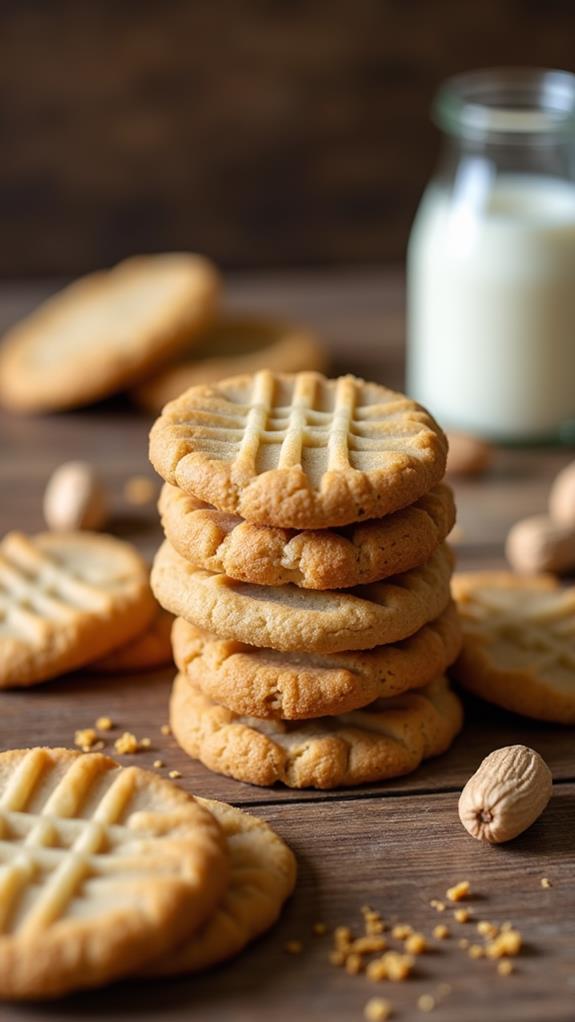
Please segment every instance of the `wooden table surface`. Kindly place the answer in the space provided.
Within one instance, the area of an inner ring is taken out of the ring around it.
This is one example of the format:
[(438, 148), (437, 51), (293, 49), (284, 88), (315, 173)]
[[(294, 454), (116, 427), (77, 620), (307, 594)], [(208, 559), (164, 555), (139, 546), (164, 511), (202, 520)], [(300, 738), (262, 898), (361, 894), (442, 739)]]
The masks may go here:
[[(160, 754), (169, 769), (179, 769), (185, 789), (247, 807), (269, 821), (293, 847), (300, 867), (297, 889), (276, 929), (233, 962), (200, 977), (155, 983), (126, 983), (50, 1005), (0, 1009), (1, 1022), (50, 1018), (81, 1020), (144, 1018), (230, 1022), (360, 1020), (369, 997), (386, 996), (394, 1005), (393, 1018), (409, 1021), (424, 1018), (416, 1003), (423, 993), (436, 997), (436, 1022), (573, 1022), (575, 1012), (575, 730), (539, 724), (466, 700), (466, 727), (449, 752), (409, 776), (378, 786), (335, 792), (268, 790), (241, 784), (211, 773), (185, 756), (159, 729), (166, 719), (171, 670), (141, 676), (103, 678), (83, 673), (24, 692), (0, 694), (0, 748), (41, 743), (72, 745), (75, 728), (90, 726), (99, 714), (110, 715), (119, 726), (152, 738), (154, 748), (133, 760), (148, 767)], [(161, 536), (154, 507), (128, 508), (122, 498), (122, 485), (131, 474), (149, 473), (146, 437), (150, 421), (122, 398), (73, 414), (34, 419), (0, 416), (0, 529), (42, 529), (41, 495), (50, 470), (65, 459), (84, 457), (101, 468), (115, 496), (112, 532), (131, 539), (150, 556)], [(313, 273), (233, 278), (228, 285), (229, 308), (279, 313), (315, 325), (331, 343), (335, 370), (349, 370), (398, 386), (402, 384), (403, 290), (400, 274), (365, 272)], [(483, 480), (455, 485), (460, 515), (456, 547), (460, 567), (502, 566), (504, 536), (515, 518), (544, 509), (549, 481), (574, 452), (545, 449), (499, 450), (492, 472)], [(545, 757), (555, 776), (555, 794), (545, 815), (525, 834), (507, 846), (490, 848), (470, 839), (457, 820), (457, 799), (463, 784), (491, 748), (518, 742), (532, 745)], [(415, 977), (403, 984), (372, 984), (363, 976), (351, 977), (328, 963), (329, 938), (312, 936), (312, 923), (359, 925), (361, 904), (370, 903), (389, 921), (406, 921), (428, 933), (440, 921), (449, 923), (451, 936), (418, 961)], [(512, 920), (522, 932), (526, 946), (511, 977), (499, 977), (493, 962), (470, 960), (457, 942), (460, 937), (473, 938), (473, 925), (454, 923), (451, 911), (440, 917), (428, 904), (459, 879), (471, 880), (475, 919)], [(0, 288), (0, 329), (50, 291), (50, 285), (21, 285)], [(292, 938), (304, 942), (302, 955), (288, 956), (283, 944)], [(552, 881), (549, 890), (540, 886), (544, 875)]]

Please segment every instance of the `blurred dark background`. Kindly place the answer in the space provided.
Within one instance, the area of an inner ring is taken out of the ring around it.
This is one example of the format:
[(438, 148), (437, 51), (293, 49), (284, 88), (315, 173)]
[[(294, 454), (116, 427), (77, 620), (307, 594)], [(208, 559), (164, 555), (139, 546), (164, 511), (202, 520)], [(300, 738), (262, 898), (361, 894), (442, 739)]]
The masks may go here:
[(182, 248), (205, 251), (227, 268), (401, 261), (413, 213), (434, 161), (437, 137), (427, 115), (432, 94), (444, 76), (469, 68), (502, 64), (531, 64), (575, 68), (575, 3), (571, 0), (331, 0), (166, 0), (12, 0), (0, 3), (0, 64), (2, 139), (0, 158), (1, 275), (68, 274), (110, 263), (130, 252)]

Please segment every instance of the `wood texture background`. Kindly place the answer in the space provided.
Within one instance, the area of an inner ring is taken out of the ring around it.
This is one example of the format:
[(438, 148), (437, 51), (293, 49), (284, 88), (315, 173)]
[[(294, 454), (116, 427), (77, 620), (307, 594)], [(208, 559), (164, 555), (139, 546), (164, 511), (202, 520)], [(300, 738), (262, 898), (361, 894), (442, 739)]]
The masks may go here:
[[(541, 724), (466, 699), (466, 726), (449, 752), (407, 776), (384, 784), (331, 792), (257, 788), (214, 774), (190, 759), (159, 728), (166, 718), (173, 668), (146, 675), (103, 677), (83, 672), (22, 692), (0, 692), (0, 749), (38, 743), (71, 745), (76, 728), (90, 726), (102, 714), (110, 715), (119, 727), (153, 739), (151, 750), (123, 760), (148, 767), (160, 755), (169, 769), (179, 769), (185, 790), (233, 802), (267, 819), (293, 847), (300, 867), (297, 888), (276, 928), (235, 960), (201, 976), (149, 983), (138, 979), (48, 1005), (0, 1006), (0, 1022), (142, 1022), (294, 1022), (362, 1022), (365, 1002), (376, 994), (392, 1000), (396, 1022), (422, 1022), (416, 999), (422, 994), (437, 995), (439, 983), (449, 983), (451, 991), (429, 1017), (437, 1022), (573, 1022), (575, 990), (575, 729)], [(124, 481), (135, 472), (153, 474), (147, 460), (148, 418), (120, 398), (77, 413), (30, 419), (0, 414), (0, 534), (15, 527), (33, 532), (43, 528), (40, 497), (53, 466), (68, 458), (88, 458), (102, 471), (113, 495), (112, 532), (133, 541), (149, 557), (162, 539), (155, 505), (129, 509), (121, 497)], [(401, 275), (345, 271), (242, 276), (228, 280), (226, 292), (230, 308), (284, 314), (288, 308), (295, 319), (313, 325), (329, 341), (335, 371), (355, 371), (400, 387), (403, 368), (403, 292)], [(456, 550), (461, 568), (502, 566), (503, 540), (517, 516), (544, 510), (550, 480), (574, 451), (501, 448), (487, 477), (455, 484), (460, 535)], [(522, 836), (504, 847), (486, 847), (467, 836), (457, 819), (458, 793), (483, 756), (496, 747), (519, 742), (531, 745), (545, 757), (554, 775), (554, 797), (542, 818)], [(453, 935), (419, 960), (414, 978), (406, 983), (376, 985), (332, 967), (328, 961), (329, 939), (312, 936), (313, 922), (358, 926), (361, 904), (372, 903), (391, 922), (409, 922), (429, 935), (437, 921), (448, 922)], [(439, 917), (428, 902), (465, 877), (475, 891), (471, 905), (476, 919), (511, 920), (521, 929), (526, 945), (512, 977), (498, 977), (493, 961), (471, 961), (456, 943), (458, 937), (476, 938), (472, 924), (455, 924), (449, 911)], [(32, 307), (54, 284), (0, 288), (0, 329)], [(302, 940), (304, 952), (298, 957), (285, 954), (285, 941)], [(540, 887), (543, 875), (553, 882), (549, 890)]]
[(0, 224), (0, 275), (80, 272), (136, 251), (188, 248), (206, 251), (229, 268), (401, 260), (415, 206), (433, 165), (437, 138), (427, 116), (432, 93), (445, 76), (471, 67), (519, 63), (574, 68), (575, 4), (567, 0), (487, 0), (474, 4), (451, 0), (166, 0), (49, 0), (4, 0), (0, 5)]

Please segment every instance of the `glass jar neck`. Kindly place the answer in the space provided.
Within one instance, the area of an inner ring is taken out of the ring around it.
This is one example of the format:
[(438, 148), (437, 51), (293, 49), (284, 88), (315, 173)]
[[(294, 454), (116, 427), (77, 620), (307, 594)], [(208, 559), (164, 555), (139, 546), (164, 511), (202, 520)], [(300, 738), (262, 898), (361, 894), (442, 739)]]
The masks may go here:
[(562, 71), (517, 68), (513, 69), (493, 69), (467, 73), (448, 80), (439, 91), (433, 104), (433, 118), (444, 133), (454, 139), (463, 147), (493, 147), (498, 145), (528, 147), (544, 147), (572, 143), (575, 136), (575, 75)]
[(443, 132), (444, 140), (438, 175), (445, 180), (453, 175), (461, 161), (488, 166), (490, 174), (511, 173), (542, 175), (575, 180), (575, 76), (567, 72), (530, 69), (494, 69), (465, 74), (449, 80), (440, 89), (433, 106), (433, 118)]

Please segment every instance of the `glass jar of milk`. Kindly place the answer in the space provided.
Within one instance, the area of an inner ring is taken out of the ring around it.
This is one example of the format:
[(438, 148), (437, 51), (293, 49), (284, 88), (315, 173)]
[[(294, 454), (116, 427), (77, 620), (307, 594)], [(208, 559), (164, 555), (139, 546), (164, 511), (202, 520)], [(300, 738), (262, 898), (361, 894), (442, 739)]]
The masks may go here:
[(519, 440), (573, 439), (575, 432), (575, 76), (564, 72), (514, 69), (474, 72), (450, 79), (438, 93), (433, 117), (445, 135), (438, 173), (424, 194), (411, 234), (408, 255), (408, 391), (446, 425), (496, 439)]

